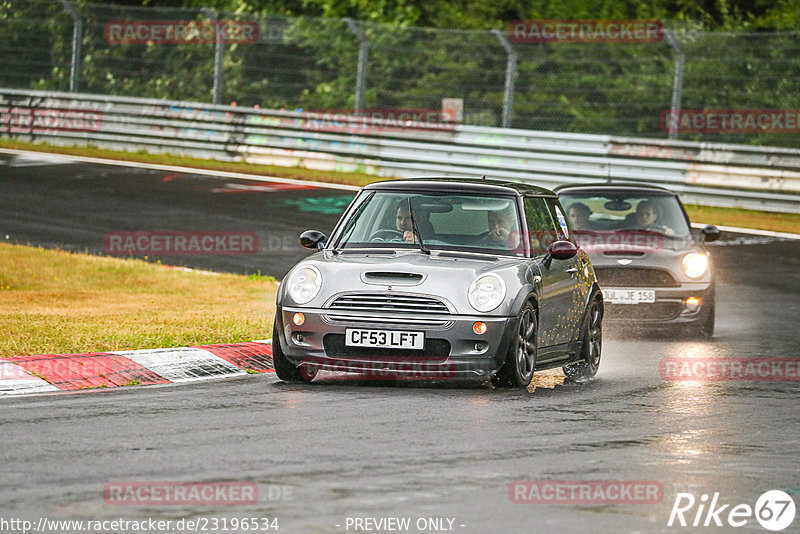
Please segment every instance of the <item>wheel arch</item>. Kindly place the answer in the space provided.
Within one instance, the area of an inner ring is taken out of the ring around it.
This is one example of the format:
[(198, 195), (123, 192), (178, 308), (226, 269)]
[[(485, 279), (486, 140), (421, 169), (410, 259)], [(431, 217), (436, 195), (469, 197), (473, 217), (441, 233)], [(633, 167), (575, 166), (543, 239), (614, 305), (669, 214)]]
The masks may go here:
[[(531, 303), (534, 309), (537, 322), (538, 324), (540, 320), (540, 314), (539, 310), (538, 297), (532, 285), (525, 285), (520, 289), (511, 306), (509, 316), (515, 319), (519, 314), (526, 303)], [(513, 331), (516, 324), (516, 320), (510, 320), (506, 329), (501, 339), (498, 349), (495, 354), (495, 359), (499, 368), (505, 360), (506, 353), (507, 353), (514, 333)]]

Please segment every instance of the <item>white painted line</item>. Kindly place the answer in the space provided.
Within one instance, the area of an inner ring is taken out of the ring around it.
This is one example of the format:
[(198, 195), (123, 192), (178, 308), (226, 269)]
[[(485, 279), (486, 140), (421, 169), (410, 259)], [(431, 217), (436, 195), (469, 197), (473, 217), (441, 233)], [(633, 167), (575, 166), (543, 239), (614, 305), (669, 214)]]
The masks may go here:
[(18, 154), (7, 163), (11, 167), (27, 167), (53, 165), (59, 165), (74, 164), (76, 162), (56, 154), (46, 153), (28, 153), (26, 154)]
[(172, 382), (182, 382), (207, 379), (216, 377), (247, 374), (245, 371), (205, 350), (187, 347), (181, 348), (123, 351), (117, 351), (111, 352), (130, 359), (166, 379)]
[[(763, 236), (798, 240), (800, 238), (800, 234), (789, 233), (755, 229), (743, 228), (726, 226), (714, 225), (720, 230), (729, 232)], [(707, 225), (703, 223), (692, 223), (692, 227), (701, 228)]]
[(183, 272), (190, 272), (203, 274), (217, 276), (221, 275), (222, 273), (211, 271), (180, 266), (176, 266), (165, 264), (160, 264), (164, 267), (173, 270)]
[[(321, 188), (354, 191), (359, 191), (362, 187), (356, 186), (285, 178), (226, 171), (220, 171), (180, 166), (133, 162), (121, 160), (108, 159), (61, 154), (57, 154), (59, 158), (69, 159), (74, 162), (81, 162), (137, 168), (160, 170), (217, 177), (235, 178), (248, 180), (267, 181), (297, 185), (307, 185)], [(0, 153), (24, 155), (30, 155), (51, 154), (32, 151), (0, 148)]]
[(6, 361), (0, 361), (0, 395), (9, 395), (33, 393), (42, 393), (56, 391), (60, 391), (59, 388), (32, 374), (20, 366), (14, 363)]
[(268, 338), (270, 339), (260, 340), (255, 340), (251, 341), (254, 343), (269, 344), (273, 343), (272, 342), (272, 338)]

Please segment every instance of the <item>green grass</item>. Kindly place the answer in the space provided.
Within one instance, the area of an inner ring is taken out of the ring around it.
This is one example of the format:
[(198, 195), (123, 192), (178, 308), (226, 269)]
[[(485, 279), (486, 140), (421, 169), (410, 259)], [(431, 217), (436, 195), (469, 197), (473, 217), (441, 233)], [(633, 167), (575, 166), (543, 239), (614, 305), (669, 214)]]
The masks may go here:
[(0, 345), (0, 356), (52, 353), (73, 353), (185, 346), (204, 344), (245, 342), (270, 337), (277, 283), (268, 277), (254, 279), (239, 275), (181, 271), (139, 260), (112, 258), (7, 244), (0, 244)]
[(271, 165), (264, 165), (242, 162), (231, 162), (210, 160), (170, 154), (152, 154), (144, 151), (128, 152), (103, 149), (92, 146), (63, 146), (4, 139), (0, 139), (0, 147), (4, 148), (99, 158), (165, 165), (171, 165), (222, 171), (246, 173), (250, 174), (284, 178), (361, 186), (386, 178), (362, 173), (327, 171), (297, 167), (287, 167)]
[(722, 208), (693, 205), (685, 205), (687, 212), (692, 221), (710, 224), (767, 230), (800, 234), (800, 214), (766, 212), (734, 208)]

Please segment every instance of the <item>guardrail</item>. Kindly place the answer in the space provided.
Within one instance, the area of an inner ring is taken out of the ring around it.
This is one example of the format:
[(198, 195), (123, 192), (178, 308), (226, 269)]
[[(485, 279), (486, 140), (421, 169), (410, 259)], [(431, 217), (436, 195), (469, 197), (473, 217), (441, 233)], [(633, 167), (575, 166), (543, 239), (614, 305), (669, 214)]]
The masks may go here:
[(184, 154), (199, 157), (335, 171), (358, 171), (381, 176), (483, 176), (548, 185), (594, 181), (635, 181), (662, 185), (681, 193), (685, 201), (699, 204), (800, 213), (800, 150), (768, 147), (687, 142), (440, 124), (417, 123), (408, 115), (378, 119), (311, 112), (294, 112), (113, 96), (0, 89), (0, 136), (58, 144), (91, 145), (107, 148)]

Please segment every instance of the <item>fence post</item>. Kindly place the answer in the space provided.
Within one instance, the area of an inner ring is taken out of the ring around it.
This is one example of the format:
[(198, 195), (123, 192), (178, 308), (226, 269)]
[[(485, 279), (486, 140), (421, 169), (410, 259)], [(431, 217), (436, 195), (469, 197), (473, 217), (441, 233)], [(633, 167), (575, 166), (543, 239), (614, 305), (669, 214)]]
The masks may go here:
[(366, 36), (355, 21), (350, 18), (343, 18), (349, 28), (357, 38), (359, 42), (359, 49), (357, 74), (354, 112), (358, 113), (362, 111), (364, 107), (364, 99), (366, 84), (366, 79), (369, 48), (369, 42)]
[(515, 88), (515, 81), (517, 74), (517, 55), (503, 31), (495, 28), (492, 32), (500, 42), (507, 54), (507, 59), (502, 120), (502, 128), (510, 128), (513, 111), (513, 103)]
[(669, 130), (668, 140), (676, 140), (678, 135), (677, 121), (679, 117), (681, 109), (682, 91), (685, 63), (685, 52), (683, 48), (675, 37), (672, 31), (665, 28), (664, 31), (665, 38), (676, 54), (676, 58), (673, 85)]
[(82, 19), (79, 13), (72, 4), (70, 0), (59, 0), (73, 20), (73, 27), (71, 67), (69, 90), (71, 92), (78, 92), (80, 71), (81, 48), (82, 30)]
[[(212, 104), (221, 104), (223, 87), (223, 71), (224, 49), (224, 43), (217, 35), (215, 30), (214, 74), (213, 81), (213, 89)], [(202, 8), (201, 11), (214, 23), (216, 18), (216, 14), (208, 8)]]

